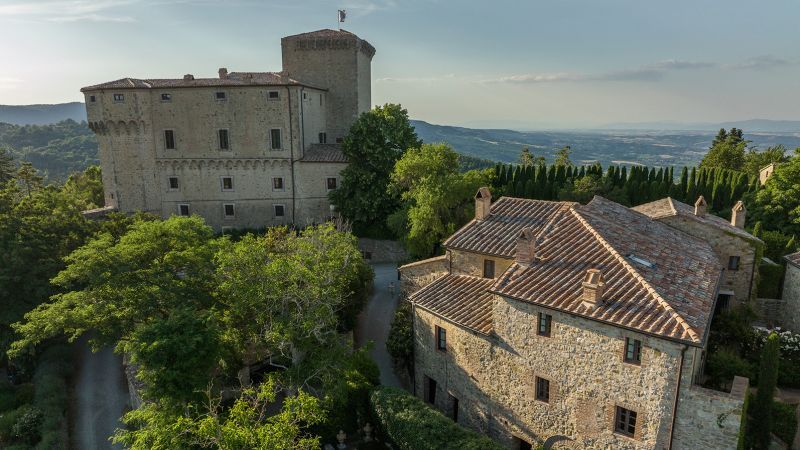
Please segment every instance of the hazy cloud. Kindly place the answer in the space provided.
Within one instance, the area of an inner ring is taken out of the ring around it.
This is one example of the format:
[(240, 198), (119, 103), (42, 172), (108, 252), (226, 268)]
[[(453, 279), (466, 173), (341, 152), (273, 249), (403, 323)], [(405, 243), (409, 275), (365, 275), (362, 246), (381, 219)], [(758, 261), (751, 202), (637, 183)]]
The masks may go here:
[(0, 89), (14, 89), (18, 87), (18, 85), (22, 83), (22, 80), (16, 78), (4, 77), (0, 77)]
[(387, 77), (379, 78), (375, 80), (376, 82), (397, 83), (403, 83), (426, 82), (434, 82), (446, 80), (452, 80), (458, 77), (454, 73), (437, 76), (425, 77)]
[(746, 59), (740, 63), (725, 65), (724, 67), (728, 69), (743, 69), (762, 70), (785, 66), (791, 65), (793, 63), (788, 60), (771, 55), (761, 55)]
[(76, 22), (81, 21), (104, 22), (132, 22), (136, 20), (132, 17), (113, 13), (114, 9), (142, 2), (138, 0), (49, 0), (47, 1), (32, 1), (11, 3), (0, 5), (0, 18), (16, 18), (54, 22)]

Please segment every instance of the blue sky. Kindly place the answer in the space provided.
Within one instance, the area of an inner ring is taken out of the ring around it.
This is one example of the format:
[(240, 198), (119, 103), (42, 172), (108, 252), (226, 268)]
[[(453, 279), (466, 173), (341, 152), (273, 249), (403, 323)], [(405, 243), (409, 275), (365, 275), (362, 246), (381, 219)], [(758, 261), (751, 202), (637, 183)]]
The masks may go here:
[(408, 109), (412, 117), (436, 123), (525, 127), (583, 127), (615, 122), (665, 121), (706, 122), (759, 118), (800, 120), (800, 37), (797, 32), (800, 4), (795, 0), (671, 0), (667, 3), (642, 0), (528, 0), (524, 1), (364, 0), (319, 1), (281, 0), (0, 0), (0, 104), (51, 103), (80, 100), (79, 87), (126, 76), (144, 78), (216, 75), (216, 69), (280, 71), (280, 36), (336, 26), (336, 9), (345, 8), (349, 13), (345, 28), (370, 41), (378, 50), (373, 62), (373, 103), (400, 102)]

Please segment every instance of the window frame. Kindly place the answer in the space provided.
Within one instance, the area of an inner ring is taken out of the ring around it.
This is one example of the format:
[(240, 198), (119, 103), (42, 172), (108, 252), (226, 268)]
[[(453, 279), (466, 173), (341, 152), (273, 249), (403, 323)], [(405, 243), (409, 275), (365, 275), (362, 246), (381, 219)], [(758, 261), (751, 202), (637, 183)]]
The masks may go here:
[(615, 404), (614, 426), (613, 427), (614, 433), (622, 435), (631, 438), (635, 438), (636, 434), (638, 414), (637, 411), (631, 410)]
[[(177, 150), (177, 143), (175, 137), (175, 129), (164, 129), (164, 146), (165, 150)], [(172, 145), (170, 147), (170, 140)]]
[(160, 96), (161, 102), (171, 102), (172, 100), (171, 93), (161, 93)]
[(741, 261), (741, 257), (737, 255), (730, 255), (728, 261), (728, 265), (727, 269), (731, 271), (736, 271), (740, 270)]
[(125, 94), (123, 93), (114, 93), (112, 98), (114, 103), (124, 103), (125, 101)]
[[(179, 203), (178, 206), (178, 215), (182, 217), (187, 217), (191, 216), (191, 212), (190, 205), (189, 203)], [(185, 206), (187, 213), (183, 215), (183, 209)]]
[[(643, 345), (641, 340), (629, 337), (625, 337), (624, 347), (623, 354), (623, 362), (630, 364), (637, 365), (641, 365), (641, 359), (642, 349)], [(631, 355), (629, 358), (629, 354)]]
[[(226, 219), (233, 219), (236, 217), (235, 204), (233, 203), (223, 203), (222, 208), (223, 206), (223, 218)], [(228, 207), (230, 207), (232, 213), (228, 215)]]
[(327, 142), (327, 133), (325, 132), (319, 132), (318, 135), (318, 142), (321, 144), (326, 144)]
[(89, 97), (89, 101), (92, 103), (96, 102), (96, 95), (90, 95)]
[[(270, 101), (280, 101), (280, 91), (276, 90), (269, 90), (267, 94), (267, 100)], [(274, 98), (273, 94), (275, 94)]]
[[(224, 176), (220, 176), (220, 181), (221, 191), (224, 192), (234, 192), (235, 188), (234, 182), (233, 180), (233, 176), (226, 175)], [(226, 188), (225, 183), (226, 180), (230, 180), (230, 188)]]
[[(538, 312), (537, 329), (537, 335), (544, 337), (551, 337), (552, 333), (552, 315), (542, 312)], [(544, 330), (541, 328), (544, 324)]]
[[(229, 129), (225, 128), (221, 128), (217, 130), (218, 151), (231, 151), (230, 134)], [(223, 133), (225, 137), (224, 142), (226, 144), (225, 147), (222, 146), (223, 142)]]
[[(327, 191), (332, 191), (337, 189), (338, 187), (338, 178), (336, 177), (327, 177), (326, 180), (326, 187)], [(335, 187), (331, 188), (331, 180), (333, 180), (333, 184), (334, 186)]]
[(435, 328), (435, 341), (436, 349), (441, 352), (447, 352), (447, 342), (446, 329), (437, 325)]
[(214, 96), (215, 101), (221, 102), (223, 101), (227, 101), (227, 92), (225, 91), (215, 91)]
[[(175, 176), (168, 176), (168, 191), (177, 191), (181, 188), (180, 187), (179, 177)], [(172, 181), (175, 180), (175, 185), (173, 188)]]
[[(270, 135), (269, 140), (270, 150), (277, 151), (283, 150), (282, 128), (270, 128)], [(274, 132), (277, 132), (277, 138), (278, 136), (277, 143), (277, 147), (275, 144), (275, 136)]]
[(495, 261), (490, 258), (484, 258), (483, 265), (483, 278), (494, 279), (496, 274), (495, 267)]
[[(275, 192), (284, 192), (286, 188), (285, 187), (285, 182), (284, 177), (272, 177), (272, 190)], [(276, 184), (280, 184), (280, 187), (276, 186)]]
[[(285, 217), (285, 213), (286, 213), (284, 204), (274, 204), (273, 207), (273, 214), (274, 218), (281, 218)], [(278, 216), (277, 211), (280, 206), (281, 210), (281, 214), (279, 215)]]
[(536, 400), (545, 403), (550, 403), (550, 380), (542, 377), (536, 376), (535, 379), (535, 396), (534, 396)]

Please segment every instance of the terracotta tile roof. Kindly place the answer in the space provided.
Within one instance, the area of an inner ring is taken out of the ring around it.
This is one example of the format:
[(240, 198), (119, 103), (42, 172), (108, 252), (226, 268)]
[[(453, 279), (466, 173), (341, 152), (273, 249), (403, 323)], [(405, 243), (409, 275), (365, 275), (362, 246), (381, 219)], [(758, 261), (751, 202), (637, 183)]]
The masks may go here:
[(143, 79), (125, 78), (82, 88), (81, 92), (105, 89), (154, 89), (200, 87), (227, 87), (250, 86), (273, 86), (300, 85), (312, 87), (278, 72), (231, 72), (224, 78), (215, 78)]
[(311, 144), (305, 152), (301, 162), (324, 162), (347, 163), (347, 159), (343, 152), (342, 152), (340, 144)]
[(800, 252), (797, 252), (792, 254), (786, 255), (784, 257), (788, 262), (799, 268), (800, 268)]
[(535, 234), (542, 230), (549, 221), (571, 208), (575, 203), (523, 199), (507, 197), (502, 197), (491, 205), (490, 215), (485, 220), (473, 220), (454, 234), (443, 243), (444, 247), (510, 258), (514, 255), (517, 235), (524, 228), (532, 228)]
[(454, 275), (450, 274), (442, 277), (411, 295), (408, 299), (417, 306), (455, 323), (483, 334), (489, 334), (492, 329), (492, 295), (489, 290), (493, 283), (493, 279), (482, 278), (463, 275)]
[[(554, 218), (552, 225), (538, 233), (536, 257), (530, 264), (513, 264), (493, 286), (492, 291), (502, 295), (654, 335), (700, 345), (704, 342), (714, 304), (721, 267), (710, 245), (604, 198), (596, 197), (586, 206), (576, 206)], [(583, 278), (589, 268), (601, 269), (606, 283), (602, 304), (592, 309), (587, 308), (581, 301)]]
[(694, 215), (694, 207), (676, 200), (670, 197), (658, 200), (631, 208), (655, 219), (674, 216), (684, 217), (702, 223), (722, 229), (748, 240), (760, 240), (743, 229), (733, 226), (729, 221), (708, 212), (701, 216)]

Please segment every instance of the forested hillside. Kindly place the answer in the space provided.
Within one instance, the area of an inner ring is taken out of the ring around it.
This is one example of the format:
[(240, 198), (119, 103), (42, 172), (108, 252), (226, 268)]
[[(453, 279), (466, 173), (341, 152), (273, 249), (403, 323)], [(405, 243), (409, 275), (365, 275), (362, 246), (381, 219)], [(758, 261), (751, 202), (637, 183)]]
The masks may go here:
[(79, 102), (70, 102), (72, 103), (54, 104), (22, 105), (0, 105), (0, 122), (18, 125), (43, 125), (55, 123), (65, 120), (73, 120), (78, 122), (86, 120), (86, 111), (83, 103)]

